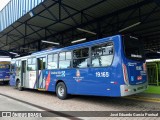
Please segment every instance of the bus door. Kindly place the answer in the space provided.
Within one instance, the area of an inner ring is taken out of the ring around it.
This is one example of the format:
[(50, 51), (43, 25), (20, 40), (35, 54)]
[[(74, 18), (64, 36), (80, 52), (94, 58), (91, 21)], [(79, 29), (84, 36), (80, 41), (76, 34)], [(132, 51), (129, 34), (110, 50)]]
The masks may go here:
[(44, 71), (45, 73), (46, 63), (46, 57), (39, 57), (41, 58), (37, 58), (37, 80), (38, 78), (37, 83), (37, 88), (40, 89), (45, 89), (45, 81), (46, 79), (43, 73)]
[(23, 87), (25, 80), (26, 82), (26, 60), (24, 60), (23, 62), (22, 60), (22, 64), (21, 75), (21, 84)]

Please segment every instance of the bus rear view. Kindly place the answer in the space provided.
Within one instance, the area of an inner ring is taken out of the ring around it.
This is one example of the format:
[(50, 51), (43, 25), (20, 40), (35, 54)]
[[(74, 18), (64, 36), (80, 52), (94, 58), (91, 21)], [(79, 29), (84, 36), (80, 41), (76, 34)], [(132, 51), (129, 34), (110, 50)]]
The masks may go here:
[(122, 39), (123, 50), (122, 53), (122, 66), (124, 79), (125, 85), (121, 85), (120, 87), (121, 91), (121, 96), (125, 96), (137, 93), (142, 92), (147, 89), (147, 75), (144, 52), (143, 47), (141, 42), (138, 38), (130, 36), (123, 36)]

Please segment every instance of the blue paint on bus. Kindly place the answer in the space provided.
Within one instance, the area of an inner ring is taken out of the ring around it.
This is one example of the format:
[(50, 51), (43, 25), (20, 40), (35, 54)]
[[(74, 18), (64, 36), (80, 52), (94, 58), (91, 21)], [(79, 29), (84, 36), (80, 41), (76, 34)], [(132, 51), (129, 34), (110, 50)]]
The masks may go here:
[[(40, 60), (41, 64), (46, 64), (45, 68), (41, 70), (41, 73), (38, 68), (34, 71), (38, 71), (36, 73), (30, 70), (26, 70), (26, 75), (30, 76), (29, 77), (26, 83), (23, 80), (23, 87), (29, 86), (26, 88), (38, 89), (42, 88), (48, 91), (56, 92), (56, 86), (58, 81), (62, 81), (66, 84), (68, 94), (88, 95), (107, 96), (125, 96), (137, 93), (144, 91), (147, 87), (147, 78), (145, 64), (145, 60), (142, 48), (137, 38), (131, 36), (127, 37), (119, 35), (115, 35), (117, 36), (113, 36), (80, 44), (58, 49), (53, 49), (37, 52), (29, 56), (23, 58), (27, 61), (32, 58), (36, 58), (36, 66), (37, 64), (39, 69), (39, 60), (42, 56), (44, 58)], [(49, 62), (49, 55), (54, 55), (58, 53), (58, 62), (54, 63), (54, 59), (52, 62)], [(81, 55), (82, 53), (87, 55), (83, 55), (82, 59), (76, 58), (76, 55)], [(21, 78), (16, 77), (10, 80), (15, 84), (16, 80)], [(71, 52), (72, 59), (68, 54), (64, 52)], [(65, 60), (61, 60), (61, 56), (65, 55)], [(15, 59), (15, 61), (24, 61), (19, 58)], [(70, 66), (66, 65), (70, 62)], [(41, 61), (45, 58), (44, 62)], [(87, 50), (85, 51), (81, 50), (81, 49)], [(54, 69), (55, 66), (58, 69)], [(17, 76), (14, 73), (13, 76)], [(49, 68), (52, 67), (52, 69)]]
[(10, 69), (10, 62), (4, 61), (0, 61), (0, 82), (7, 82), (10, 80), (9, 76), (10, 78), (10, 73), (9, 75)]

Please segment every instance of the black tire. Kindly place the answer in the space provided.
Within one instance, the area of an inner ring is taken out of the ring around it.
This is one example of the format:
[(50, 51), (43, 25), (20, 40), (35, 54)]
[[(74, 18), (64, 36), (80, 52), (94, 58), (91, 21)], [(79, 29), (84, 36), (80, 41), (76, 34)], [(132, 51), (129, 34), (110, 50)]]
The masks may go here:
[(4, 83), (5, 85), (9, 85), (9, 81), (5, 81)]
[(23, 89), (23, 87), (21, 87), (21, 84), (19, 80), (16, 82), (16, 86), (19, 91), (22, 91)]
[(68, 97), (66, 85), (62, 82), (59, 82), (56, 86), (56, 93), (58, 98), (62, 100), (66, 99)]

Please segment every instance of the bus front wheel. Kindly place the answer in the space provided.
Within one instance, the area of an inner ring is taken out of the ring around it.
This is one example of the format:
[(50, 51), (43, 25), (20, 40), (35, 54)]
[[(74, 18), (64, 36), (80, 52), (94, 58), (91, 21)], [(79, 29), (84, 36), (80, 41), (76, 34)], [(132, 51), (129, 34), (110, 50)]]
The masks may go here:
[(58, 98), (63, 100), (67, 98), (68, 97), (66, 85), (62, 82), (59, 82), (56, 87), (56, 93)]

